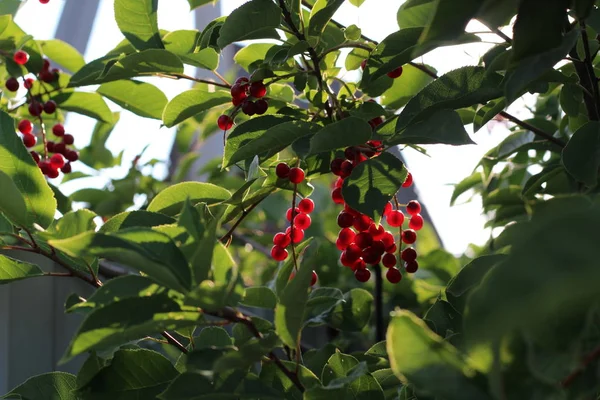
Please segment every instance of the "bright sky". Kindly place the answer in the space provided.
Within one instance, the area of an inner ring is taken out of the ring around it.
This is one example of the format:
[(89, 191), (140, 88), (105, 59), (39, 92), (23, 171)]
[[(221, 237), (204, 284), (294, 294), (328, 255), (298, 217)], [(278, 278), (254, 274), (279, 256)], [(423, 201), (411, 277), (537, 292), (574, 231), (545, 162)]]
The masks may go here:
[[(451, 185), (472, 173), (473, 169), (486, 151), (506, 137), (507, 131), (503, 126), (495, 124), (491, 132), (485, 127), (471, 137), (478, 145), (456, 147), (440, 145), (425, 146), (431, 158), (412, 150), (406, 150), (403, 154), (414, 177), (421, 198), (426, 204), (447, 249), (456, 254), (462, 253), (470, 243), (484, 244), (490, 233), (482, 228), (485, 222), (481, 214), (481, 204), (479, 199), (449, 208), (449, 202), (453, 189)], [(123, 112), (119, 123), (107, 145), (114, 152), (125, 151), (124, 156), (127, 163), (149, 143), (144, 159), (167, 160), (173, 139), (173, 129), (160, 128), (160, 121), (141, 118), (127, 112)], [(397, 29), (396, 12), (403, 0), (366, 0), (364, 4), (358, 9), (347, 3), (337, 12), (334, 18), (345, 25), (356, 24), (362, 28), (364, 34), (378, 41)], [(38, 39), (52, 38), (65, 0), (51, 0), (49, 4), (41, 5), (37, 0), (29, 0), (17, 17), (17, 23), (26, 31)], [(121, 40), (122, 36), (113, 19), (112, 0), (101, 0), (99, 9), (85, 57), (88, 62), (103, 55)], [(436, 67), (440, 75), (461, 66), (477, 64), (479, 57), (492, 45), (482, 43), (439, 49), (423, 57), (423, 61)], [(190, 29), (194, 26), (193, 13), (189, 13), (186, 0), (160, 0), (159, 5), (159, 26), (165, 30)], [(88, 143), (94, 122), (91, 118), (74, 115), (68, 119), (67, 130), (75, 135), (77, 146), (84, 146)], [(163, 90), (169, 99), (191, 86), (185, 81), (153, 79), (153, 83)], [(221, 8), (225, 14), (242, 4), (246, 0), (220, 0)], [(102, 187), (104, 179), (87, 179), (86, 186)], [(74, 183), (64, 185), (65, 192), (70, 192), (81, 186)], [(475, 23), (469, 26), (470, 31), (484, 30), (481, 25)], [(117, 177), (124, 175), (124, 169), (117, 168), (111, 175)], [(157, 168), (156, 173), (160, 176), (164, 176), (166, 168)], [(489, 36), (485, 40), (498, 41), (497, 37)], [(194, 71), (191, 67), (186, 73), (193, 75)], [(111, 103), (111, 108), (118, 110), (117, 106)]]

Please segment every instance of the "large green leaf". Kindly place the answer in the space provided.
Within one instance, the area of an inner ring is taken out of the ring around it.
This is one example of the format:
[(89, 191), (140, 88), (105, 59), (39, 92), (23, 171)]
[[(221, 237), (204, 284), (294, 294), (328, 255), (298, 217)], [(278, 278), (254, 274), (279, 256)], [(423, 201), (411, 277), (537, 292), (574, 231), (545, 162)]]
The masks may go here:
[(190, 10), (194, 10), (194, 9), (210, 3), (216, 4), (217, 0), (187, 0), (189, 4), (190, 8)]
[(252, 307), (257, 307), (261, 308), (274, 309), (277, 303), (277, 298), (274, 292), (267, 287), (256, 286), (258, 287), (252, 287), (246, 288), (244, 297), (241, 302), (244, 305)]
[(344, 294), (343, 300), (339, 302), (329, 313), (327, 320), (330, 325), (335, 328), (344, 331), (360, 332), (369, 322), (372, 314), (373, 296), (368, 291), (358, 288), (354, 288)]
[[(329, 359), (323, 369), (321, 377), (323, 384), (326, 385), (324, 391), (318, 390), (320, 388), (315, 388), (309, 396), (310, 399), (327, 398), (327, 392), (334, 396), (338, 395), (342, 398), (348, 398), (366, 400), (374, 399), (383, 400), (384, 398), (383, 392), (381, 387), (375, 379), (369, 373), (366, 363), (361, 363), (353, 356), (336, 352)], [(335, 390), (340, 388), (341, 391)], [(333, 393), (330, 392), (333, 388)]]
[(245, 69), (245, 70), (250, 72), (250, 65), (258, 61), (265, 59), (270, 49), (275, 46), (275, 44), (269, 43), (252, 43), (242, 48), (235, 54), (234, 59), (235, 63)]
[(86, 232), (95, 230), (96, 226), (94, 219), (98, 216), (93, 212), (86, 209), (81, 209), (74, 211), (70, 211), (64, 214), (62, 218), (55, 220), (47, 230), (39, 233), (39, 235), (47, 239), (64, 239)]
[(101, 227), (99, 231), (105, 233), (115, 232), (122, 229), (137, 227), (152, 227), (162, 225), (171, 224), (176, 221), (172, 218), (160, 213), (156, 213), (148, 211), (137, 210), (133, 211), (129, 211), (118, 214), (106, 221)]
[[(426, 86), (433, 81), (433, 78), (418, 68), (411, 65), (405, 65), (403, 68), (402, 79), (394, 79), (392, 86), (381, 95), (381, 104), (390, 108), (397, 109), (405, 105), (406, 103)], [(426, 65), (425, 67), (434, 72), (436, 72), (434, 68)]]
[(342, 194), (345, 202), (354, 209), (369, 216), (374, 219), (378, 219), (382, 215), (384, 207), (397, 192), (400, 188), (407, 176), (407, 171), (403, 163), (396, 157), (390, 153), (384, 152), (380, 156), (370, 159), (355, 166), (350, 176), (345, 179), (342, 188)]
[(51, 372), (32, 377), (0, 398), (6, 399), (39, 400), (77, 400), (80, 398), (73, 392), (76, 388), (76, 376), (63, 372)]
[(164, 93), (154, 85), (144, 82), (133, 80), (121, 80), (102, 84), (97, 90), (97, 92), (125, 109), (143, 117), (158, 119), (162, 119), (163, 110), (167, 104), (168, 100)]
[(98, 93), (78, 92), (71, 92), (69, 93), (61, 93), (51, 98), (53, 99), (62, 110), (75, 112), (104, 122), (113, 122), (113, 114), (102, 97)]
[(598, 179), (598, 168), (600, 168), (600, 123), (596, 121), (590, 121), (576, 131), (570, 139), (562, 152), (562, 162), (569, 174), (574, 177), (577, 181), (585, 183), (588, 186), (596, 186)]
[(181, 93), (172, 99), (165, 107), (162, 117), (165, 126), (171, 127), (193, 116), (217, 106), (230, 102), (231, 98), (230, 94), (224, 91), (210, 92), (203, 89), (193, 89)]
[(436, 5), (434, 0), (407, 0), (399, 7), (397, 14), (397, 19), (398, 25), (401, 29), (419, 27), (424, 27), (428, 25), (435, 11), (435, 7)]
[(225, 21), (219, 32), (219, 37), (217, 41), (219, 47), (223, 48), (232, 43), (245, 40), (277, 37), (274, 29), (279, 27), (281, 18), (281, 10), (272, 0), (251, 0), (232, 12)]
[(152, 48), (156, 48), (160, 49), (164, 48), (158, 27), (157, 11), (158, 7), (158, 0), (115, 0), (114, 7), (116, 23), (123, 34), (136, 49), (140, 50), (144, 50)]
[(2, 255), (0, 255), (0, 284), (6, 284), (15, 281), (32, 277), (43, 276), (43, 271), (36, 265), (24, 262)]
[[(35, 223), (46, 228), (53, 222), (57, 203), (52, 190), (47, 183), (28, 151), (23, 145), (22, 141), (15, 132), (14, 120), (4, 111), (0, 111), (0, 170), (12, 180), (13, 184), (17, 187), (24, 199), (27, 210), (27, 218), (25, 222), (29, 225)], [(9, 205), (16, 212), (20, 213), (17, 199), (15, 204)], [(6, 190), (10, 192), (10, 184)]]
[(435, 3), (435, 8), (427, 26), (419, 39), (419, 43), (444, 42), (452, 41), (458, 38), (463, 34), (468, 23), (476, 14), (481, 6), (481, 0), (462, 0), (458, 8), (455, 0), (437, 0)]
[(73, 47), (69, 44), (59, 39), (54, 39), (50, 40), (37, 41), (42, 51), (45, 56), (57, 63), (62, 67), (74, 73), (84, 66), (85, 62), (83, 57), (78, 50)]
[(28, 226), (28, 214), (24, 196), (21, 193), (13, 181), (11, 177), (0, 170), (0, 187), (2, 187), (3, 192), (0, 198), (0, 211), (10, 220), (16, 225), (21, 226)]
[(158, 194), (151, 202), (146, 211), (157, 212), (172, 216), (177, 214), (182, 208), (187, 198), (194, 204), (202, 202), (210, 205), (220, 203), (229, 199), (231, 195), (227, 190), (219, 186), (210, 183), (196, 182), (184, 182), (169, 187)]
[(62, 358), (61, 362), (66, 362), (77, 355), (88, 351), (110, 349), (140, 338), (166, 330), (170, 330), (198, 324), (202, 314), (197, 312), (182, 311), (179, 304), (164, 294), (150, 296), (129, 298), (108, 304), (89, 313), (81, 325)]
[(216, 51), (211, 48), (202, 49), (197, 51), (196, 47), (200, 37), (200, 32), (196, 30), (177, 30), (166, 34), (162, 39), (166, 49), (180, 57), (183, 62), (194, 66), (206, 69), (213, 70), (218, 67), (219, 57)]
[(344, 0), (317, 0), (314, 4), (311, 10), (309, 23), (308, 26), (308, 35), (318, 37), (321, 35), (326, 26), (337, 10), (344, 2)]
[(455, 348), (431, 331), (424, 322), (408, 310), (394, 311), (387, 333), (387, 351), (393, 371), (404, 384), (408, 383), (425, 396), (438, 397), (450, 400), (484, 400), (490, 398), (484, 390), (477, 385), (475, 379), (476, 373), (470, 369)]
[(323, 128), (312, 137), (310, 143), (310, 154), (326, 152), (354, 145), (361, 145), (370, 139), (372, 131), (371, 126), (364, 120), (357, 117), (349, 117), (328, 125)]

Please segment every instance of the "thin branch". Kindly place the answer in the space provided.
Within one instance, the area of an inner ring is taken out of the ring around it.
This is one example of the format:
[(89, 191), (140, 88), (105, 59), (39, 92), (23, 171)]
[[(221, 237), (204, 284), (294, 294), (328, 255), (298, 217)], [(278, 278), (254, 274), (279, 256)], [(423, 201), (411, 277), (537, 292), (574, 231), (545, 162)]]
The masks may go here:
[(593, 61), (590, 50), (589, 45), (589, 39), (587, 33), (585, 21), (581, 20), (580, 23), (582, 39), (585, 55), (585, 64), (592, 89), (595, 106), (596, 116), (600, 119), (600, 93), (598, 88), (597, 79), (594, 72)]
[(178, 348), (182, 353), (187, 354), (188, 352), (187, 348), (176, 339), (169, 333), (167, 331), (163, 331), (162, 333), (161, 331), (161, 337), (162, 336), (166, 339), (168, 343)]
[(364, 44), (357, 42), (353, 42), (349, 43), (344, 43), (330, 48), (326, 50), (321, 54), (320, 58), (322, 58), (326, 55), (330, 53), (341, 49), (348, 48), (359, 48), (370, 52), (374, 49), (373, 48)]
[(499, 115), (524, 128), (534, 133), (563, 148), (567, 145), (561, 139), (557, 138), (550, 134), (526, 122), (521, 120), (510, 114), (502, 110)]
[(69, 272), (46, 272), (42, 275), (46, 276), (59, 277), (73, 277), (73, 274)]
[(262, 198), (255, 203), (251, 205), (248, 209), (243, 209), (242, 214), (238, 219), (232, 226), (225, 235), (224, 235), (218, 240), (228, 245), (231, 241), (232, 235), (235, 230), (254, 208), (256, 208), (264, 198)]
[(173, 79), (179, 80), (180, 79), (184, 79), (196, 82), (201, 83), (211, 84), (216, 86), (225, 88), (230, 89), (231, 85), (203, 79), (197, 78), (181, 73), (142, 73), (141, 76), (154, 76)]
[(512, 44), (512, 39), (501, 31), (499, 28), (495, 27), (496, 28), (491, 28), (492, 33), (494, 33), (500, 37), (505, 41), (510, 44)]
[(223, 83), (229, 87), (231, 87), (231, 85), (216, 69), (212, 71), (218, 79), (219, 78)]
[(593, 350), (583, 359), (581, 364), (578, 368), (573, 371), (566, 377), (560, 383), (562, 387), (566, 387), (570, 386), (577, 377), (581, 375), (590, 364), (597, 359), (600, 358), (600, 345)]

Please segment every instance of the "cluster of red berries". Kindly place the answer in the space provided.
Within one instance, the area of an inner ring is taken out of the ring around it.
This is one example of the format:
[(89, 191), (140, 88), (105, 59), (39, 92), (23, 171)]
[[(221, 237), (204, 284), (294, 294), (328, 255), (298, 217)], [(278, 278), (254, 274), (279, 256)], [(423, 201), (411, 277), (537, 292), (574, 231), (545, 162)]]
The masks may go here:
[[(400, 66), (391, 71), (387, 73), (387, 76), (393, 79), (399, 78), (402, 74), (403, 72), (403, 68), (404, 67)], [(367, 59), (364, 59), (361, 63), (361, 68), (363, 71), (366, 67)]]
[[(50, 141), (46, 141), (43, 153), (44, 159), (38, 152), (31, 150), (30, 154), (41, 170), (43, 174), (51, 178), (57, 178), (59, 174), (59, 170), (66, 174), (71, 173), (72, 169), (71, 163), (76, 161), (80, 158), (78, 152), (67, 147), (74, 143), (74, 138), (71, 134), (66, 134), (62, 124), (55, 124), (52, 129), (53, 134), (57, 137), (61, 138), (61, 141), (57, 143)], [(28, 148), (34, 147), (37, 142), (37, 138), (33, 133), (33, 123), (27, 119), (23, 119), (18, 124), (18, 129), (21, 134), (24, 145)], [(52, 157), (48, 157), (48, 153), (53, 153)]]
[[(262, 81), (250, 82), (247, 77), (240, 77), (235, 82), (230, 91), (232, 98), (232, 103), (235, 108), (231, 116), (224, 114), (219, 117), (217, 121), (219, 129), (226, 131), (230, 129), (233, 125), (233, 116), (240, 110), (248, 116), (264, 114), (268, 108), (268, 102), (263, 98), (267, 93), (267, 88)], [(253, 102), (252, 98), (256, 99)]]

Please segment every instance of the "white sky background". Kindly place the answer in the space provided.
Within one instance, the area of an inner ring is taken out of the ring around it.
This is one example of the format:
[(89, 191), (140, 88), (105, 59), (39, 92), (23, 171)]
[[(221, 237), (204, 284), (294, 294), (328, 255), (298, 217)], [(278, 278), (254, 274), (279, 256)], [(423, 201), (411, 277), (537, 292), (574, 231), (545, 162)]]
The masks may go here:
[[(481, 203), (479, 199), (450, 208), (449, 203), (454, 184), (472, 173), (473, 169), (486, 151), (506, 137), (508, 131), (502, 126), (495, 123), (491, 132), (485, 127), (471, 137), (478, 145), (456, 147), (441, 145), (425, 146), (431, 158), (409, 149), (403, 152), (409, 168), (414, 175), (420, 197), (427, 206), (448, 251), (457, 254), (463, 253), (469, 243), (484, 244), (490, 233), (482, 228), (485, 222), (481, 214)], [(173, 140), (174, 129), (160, 128), (160, 121), (141, 118), (124, 110), (120, 121), (107, 144), (108, 148), (115, 153), (124, 150), (125, 166), (149, 143), (144, 159), (154, 158), (167, 161)], [(404, 0), (367, 0), (359, 9), (348, 3), (344, 4), (333, 18), (346, 25), (357, 24), (366, 36), (379, 41), (398, 29), (396, 19), (396, 11)], [(50, 4), (42, 5), (36, 0), (29, 0), (18, 14), (16, 21), (21, 27), (37, 39), (49, 39), (53, 36), (65, 0), (50, 0)], [(113, 18), (112, 0), (102, 0), (85, 57), (88, 62), (103, 55), (123, 39)], [(492, 45), (482, 43), (439, 49), (423, 57), (422, 61), (434, 66), (442, 74), (460, 66), (477, 64), (479, 57)], [(160, 0), (159, 5), (159, 27), (167, 30), (190, 29), (194, 27), (193, 13), (189, 13), (187, 0)], [(88, 143), (95, 121), (87, 117), (72, 115), (67, 122), (67, 130), (75, 136), (76, 145), (82, 147)], [(164, 79), (149, 80), (163, 90), (169, 99), (191, 86), (189, 82)], [(245, 2), (244, 0), (220, 0), (223, 12), (228, 13)], [(91, 187), (102, 187), (105, 181), (101, 178), (85, 179), (85, 184)], [(81, 183), (74, 182), (63, 185), (64, 192), (71, 192), (81, 187)], [(126, 171), (122, 167), (110, 172), (112, 177), (122, 177)], [(483, 26), (473, 22), (467, 30), (474, 31), (486, 30)], [(159, 167), (154, 170), (159, 177), (166, 173), (166, 168)], [(484, 40), (499, 42), (498, 38), (491, 35)], [(185, 72), (193, 76), (195, 69), (189, 68)], [(118, 106), (111, 103), (111, 108), (118, 110)]]

